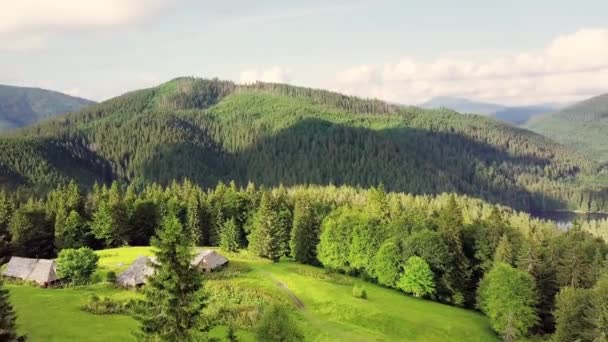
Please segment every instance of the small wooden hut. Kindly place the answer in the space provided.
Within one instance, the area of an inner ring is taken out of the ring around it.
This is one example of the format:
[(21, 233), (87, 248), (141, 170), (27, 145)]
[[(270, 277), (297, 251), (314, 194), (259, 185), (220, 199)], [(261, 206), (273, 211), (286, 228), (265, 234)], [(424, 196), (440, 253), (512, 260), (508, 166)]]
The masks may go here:
[(216, 252), (211, 250), (205, 250), (196, 255), (193, 260), (192, 265), (205, 272), (210, 272), (222, 267), (228, 263), (228, 259)]
[(54, 260), (44, 259), (39, 259), (16, 257), (12, 257), (8, 263), (6, 269), (2, 274), (6, 277), (34, 282), (41, 286), (47, 286), (52, 284), (59, 280), (56, 272), (57, 268), (56, 262)]
[(116, 281), (117, 285), (125, 287), (137, 287), (145, 284), (146, 280), (149, 276), (153, 275), (155, 271), (153, 265), (154, 261), (152, 258), (144, 256), (139, 256), (127, 269), (118, 276)]

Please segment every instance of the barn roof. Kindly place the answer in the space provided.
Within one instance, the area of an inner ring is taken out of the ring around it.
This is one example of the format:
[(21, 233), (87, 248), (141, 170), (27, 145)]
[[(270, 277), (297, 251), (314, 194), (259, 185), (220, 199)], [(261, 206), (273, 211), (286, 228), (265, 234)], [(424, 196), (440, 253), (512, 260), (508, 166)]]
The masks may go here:
[(56, 272), (56, 264), (54, 260), (42, 259), (36, 259), (17, 257), (12, 257), (7, 265), (7, 267), (3, 275), (9, 277), (21, 279), (29, 281), (34, 281), (40, 284), (52, 283), (58, 279)]
[(192, 261), (192, 265), (197, 266), (202, 264), (207, 267), (214, 269), (227, 263), (229, 261), (225, 257), (214, 251), (210, 250), (205, 250), (196, 255)]
[(139, 256), (129, 267), (129, 268), (120, 274), (117, 279), (117, 284), (123, 286), (134, 286), (143, 285), (148, 277), (154, 274), (154, 268), (151, 264), (155, 262), (152, 258), (144, 256)]

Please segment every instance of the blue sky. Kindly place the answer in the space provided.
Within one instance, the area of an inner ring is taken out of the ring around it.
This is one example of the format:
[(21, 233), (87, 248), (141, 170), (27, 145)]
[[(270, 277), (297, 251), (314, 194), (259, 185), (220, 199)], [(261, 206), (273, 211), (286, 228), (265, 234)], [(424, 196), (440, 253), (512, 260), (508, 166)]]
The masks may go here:
[(420, 103), (434, 96), (459, 96), (508, 104), (523, 104), (574, 101), (608, 91), (608, 0), (590, 0), (483, 1), (475, 0), (448, 1), (433, 0), (419, 1), (361, 0), (346, 1), (144, 0), (0, 0), (0, 83), (44, 87), (98, 100), (106, 99), (129, 90), (156, 85), (175, 77), (186, 75), (223, 78), (243, 82), (262, 80), (333, 89), (352, 94), (403, 103)]

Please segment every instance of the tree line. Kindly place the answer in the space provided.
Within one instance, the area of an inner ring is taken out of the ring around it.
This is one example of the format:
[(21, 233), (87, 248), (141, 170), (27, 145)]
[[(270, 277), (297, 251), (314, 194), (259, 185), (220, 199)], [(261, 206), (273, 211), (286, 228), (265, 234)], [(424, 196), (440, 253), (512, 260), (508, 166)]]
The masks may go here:
[[(178, 227), (186, 232), (192, 245), (212, 245), (233, 252), (245, 248), (258, 255), (275, 261), (288, 257), (302, 263), (322, 266), (328, 269), (349, 274), (414, 295), (453, 305), (479, 309), (490, 317), (494, 329), (506, 339), (533, 334), (554, 334), (559, 340), (568, 341), (574, 334), (584, 342), (603, 336), (604, 321), (589, 317), (605, 317), (605, 294), (608, 247), (603, 239), (588, 232), (581, 223), (564, 232), (551, 223), (470, 197), (445, 194), (437, 196), (419, 196), (385, 191), (383, 187), (370, 188), (308, 186), (267, 188), (250, 183), (245, 187), (223, 183), (206, 190), (187, 180), (165, 186), (151, 184), (138, 188), (136, 184), (96, 185), (84, 194), (75, 182), (58, 186), (43, 198), (19, 199), (12, 193), (0, 192), (0, 258), (5, 261), (11, 255), (30, 257), (54, 257), (59, 251), (69, 248), (89, 247), (97, 249), (127, 245), (148, 245), (160, 226)], [(575, 323), (588, 328), (581, 330), (568, 328)], [(575, 298), (585, 298), (583, 308)], [(566, 336), (564, 331), (575, 331)]]

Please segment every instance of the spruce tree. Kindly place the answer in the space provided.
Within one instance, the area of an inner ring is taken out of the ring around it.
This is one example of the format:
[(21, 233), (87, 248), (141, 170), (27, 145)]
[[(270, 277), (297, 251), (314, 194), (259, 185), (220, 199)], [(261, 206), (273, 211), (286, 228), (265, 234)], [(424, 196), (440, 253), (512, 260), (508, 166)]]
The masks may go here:
[(512, 265), (513, 261), (513, 254), (512, 247), (507, 235), (503, 234), (500, 240), (496, 249), (494, 258), (494, 262), (502, 262), (507, 264)]
[(570, 287), (563, 287), (556, 297), (555, 305), (556, 307), (554, 314), (555, 318), (555, 333), (552, 338), (557, 342), (567, 342), (580, 340), (581, 341), (586, 340), (587, 335), (593, 328), (588, 319), (588, 310), (590, 306), (590, 290)]
[(307, 264), (313, 264), (317, 262), (316, 253), (316, 247), (318, 243), (318, 222), (311, 201), (306, 197), (302, 197), (297, 200), (295, 204), (293, 225), (291, 233), (290, 244), (290, 248), (291, 254), (296, 261)]
[(240, 231), (236, 224), (235, 219), (231, 218), (231, 219), (225, 221), (221, 229), (219, 239), (219, 244), (221, 249), (225, 251), (232, 252), (237, 252), (239, 249), (241, 237), (240, 236)]
[(189, 195), (187, 199), (186, 208), (186, 228), (190, 233), (194, 242), (198, 244), (203, 241), (204, 237), (201, 231), (201, 210), (198, 196), (196, 192), (192, 191)]
[(6, 192), (0, 189), (0, 264), (6, 262), (10, 254), (10, 236), (8, 228), (12, 212), (12, 204)]
[(0, 276), (0, 341), (5, 341), (9, 342), (16, 341), (22, 341), (25, 339), (17, 335), (16, 328), (16, 315), (11, 304), (9, 300), (9, 294), (8, 290), (4, 286), (3, 280)]
[(248, 236), (250, 249), (256, 254), (260, 256), (265, 257), (274, 261), (278, 261), (282, 255), (284, 255), (283, 245), (282, 226), (280, 221), (272, 207), (272, 200), (269, 193), (265, 192), (262, 196), (259, 207), (254, 216), (250, 235)]
[(608, 273), (604, 273), (597, 282), (590, 294), (591, 310), (590, 314), (588, 316), (593, 327), (592, 332), (593, 342), (603, 342), (608, 340)]
[(205, 296), (203, 292), (203, 280), (202, 275), (191, 263), (193, 255), (193, 244), (190, 233), (182, 225), (174, 212), (164, 218), (161, 228), (157, 231), (157, 235), (152, 241), (156, 258), (154, 266), (156, 272), (149, 279), (144, 289), (144, 298), (136, 308), (136, 317), (140, 322), (141, 326), (140, 339), (148, 341), (194, 341), (201, 334), (195, 330), (205, 304)]

